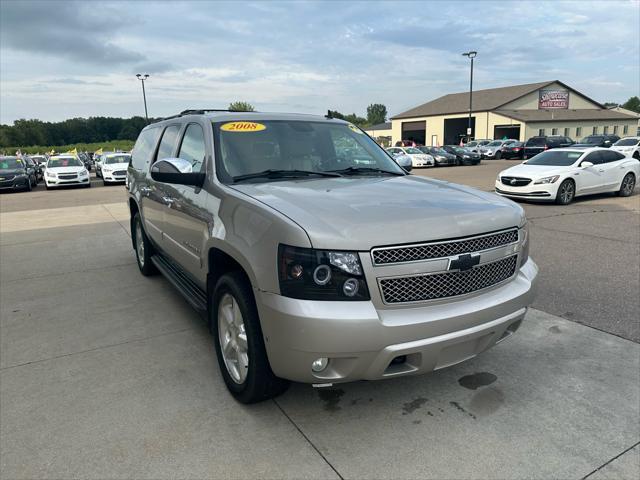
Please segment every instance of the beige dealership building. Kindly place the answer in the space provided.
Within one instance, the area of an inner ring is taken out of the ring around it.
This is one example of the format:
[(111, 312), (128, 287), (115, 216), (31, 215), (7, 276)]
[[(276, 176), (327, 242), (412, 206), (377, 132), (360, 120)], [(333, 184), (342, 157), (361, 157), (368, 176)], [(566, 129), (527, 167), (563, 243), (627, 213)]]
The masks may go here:
[[(592, 134), (636, 135), (637, 119), (625, 113), (609, 109), (560, 81), (555, 80), (544, 82), (473, 91), (472, 102), (471, 137), (479, 139), (496, 139), (509, 138), (523, 141), (535, 135), (564, 135), (576, 140)], [(437, 146), (448, 144), (458, 144), (467, 134), (469, 111), (469, 92), (462, 92), (443, 96), (392, 117), (391, 137), (393, 143), (402, 140), (413, 140), (420, 144)]]

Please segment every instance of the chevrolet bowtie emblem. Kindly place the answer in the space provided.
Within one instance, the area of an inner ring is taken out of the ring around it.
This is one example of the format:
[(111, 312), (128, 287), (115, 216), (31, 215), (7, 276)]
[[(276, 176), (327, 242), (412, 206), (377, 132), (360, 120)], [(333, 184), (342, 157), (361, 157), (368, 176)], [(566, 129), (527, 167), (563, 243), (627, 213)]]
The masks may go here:
[(455, 270), (464, 271), (472, 269), (475, 266), (479, 264), (480, 260), (480, 255), (473, 256), (470, 254), (465, 254), (457, 257), (457, 259), (451, 260), (449, 266), (449, 270)]

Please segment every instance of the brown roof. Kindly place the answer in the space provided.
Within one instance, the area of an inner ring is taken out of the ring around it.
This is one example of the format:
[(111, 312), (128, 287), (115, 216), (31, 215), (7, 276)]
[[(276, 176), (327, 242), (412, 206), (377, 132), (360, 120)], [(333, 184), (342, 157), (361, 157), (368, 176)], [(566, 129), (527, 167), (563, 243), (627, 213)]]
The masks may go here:
[(525, 122), (554, 121), (576, 121), (599, 120), (636, 120), (636, 118), (630, 115), (607, 109), (581, 109), (577, 110), (573, 109), (533, 110), (503, 110), (497, 109), (494, 113)]
[[(549, 81), (474, 91), (472, 99), (473, 103), (472, 107), (474, 112), (494, 110), (523, 96), (554, 83), (562, 85), (569, 90), (579, 93), (558, 80)], [(438, 98), (392, 117), (392, 119), (397, 119), (449, 114), (469, 113), (469, 91), (459, 93), (449, 94)], [(600, 104), (590, 99), (588, 99), (599, 105)]]

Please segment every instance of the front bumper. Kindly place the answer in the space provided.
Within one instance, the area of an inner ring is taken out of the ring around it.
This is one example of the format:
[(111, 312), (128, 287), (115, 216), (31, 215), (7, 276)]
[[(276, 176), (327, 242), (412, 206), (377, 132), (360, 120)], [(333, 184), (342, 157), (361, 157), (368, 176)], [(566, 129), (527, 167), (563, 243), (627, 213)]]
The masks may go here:
[(105, 182), (122, 182), (124, 183), (126, 179), (126, 174), (122, 175), (115, 175), (112, 173), (103, 171), (102, 173), (102, 177)]
[(28, 188), (28, 176), (22, 176), (8, 180), (4, 180), (0, 181), (0, 190), (20, 190)]
[(86, 185), (90, 183), (90, 177), (81, 177), (73, 179), (68, 179), (50, 178), (45, 176), (45, 183), (47, 187), (55, 187), (71, 185)]
[[(473, 357), (511, 335), (519, 327), (534, 296), (538, 266), (530, 259), (509, 282), (475, 295), (432, 304), (428, 302), (392, 309), (376, 308), (372, 302), (329, 302), (298, 300), (256, 290), (256, 298), (268, 355), (272, 369), (277, 376), (304, 383), (338, 383), (362, 380), (375, 380), (399, 376), (425, 373), (459, 363)], [(320, 373), (311, 372), (311, 362), (322, 357), (330, 358), (328, 367)]]
[(557, 193), (558, 187), (561, 182), (557, 181), (552, 184), (534, 184), (532, 181), (529, 185), (519, 187), (506, 185), (496, 180), (495, 185), (495, 192), (499, 195), (511, 198), (517, 198), (535, 200), (555, 200)]

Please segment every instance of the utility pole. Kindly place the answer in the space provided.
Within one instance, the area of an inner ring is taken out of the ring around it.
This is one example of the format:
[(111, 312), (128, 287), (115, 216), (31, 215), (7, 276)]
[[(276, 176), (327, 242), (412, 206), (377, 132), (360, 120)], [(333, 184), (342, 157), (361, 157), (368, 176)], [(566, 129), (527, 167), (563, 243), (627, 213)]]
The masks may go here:
[(470, 73), (470, 79), (469, 102), (469, 116), (468, 121), (467, 138), (469, 142), (471, 138), (472, 126), (472, 103), (473, 81), (473, 67), (474, 59), (477, 54), (477, 51), (470, 51), (468, 52), (462, 53), (463, 56), (467, 56), (471, 60)]
[(148, 124), (148, 115), (146, 97), (145, 87), (144, 82), (149, 78), (149, 74), (136, 74), (136, 77), (142, 82), (143, 102), (144, 100), (145, 116), (146, 121)]

